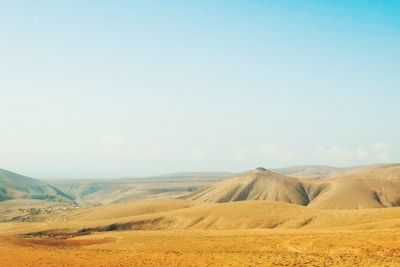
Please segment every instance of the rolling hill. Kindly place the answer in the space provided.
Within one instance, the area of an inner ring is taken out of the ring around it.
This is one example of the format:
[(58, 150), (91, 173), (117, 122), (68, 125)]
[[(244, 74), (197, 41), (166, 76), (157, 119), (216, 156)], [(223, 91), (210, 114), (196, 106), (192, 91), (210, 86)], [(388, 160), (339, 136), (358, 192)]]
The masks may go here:
[[(210, 257), (226, 257), (215, 266), (227, 265), (238, 266), (258, 264), (262, 266), (307, 266), (311, 264), (318, 266), (398, 266), (400, 231), (399, 187), (398, 165), (376, 165), (338, 172), (327, 176), (323, 179), (297, 178), (286, 176), (261, 168), (226, 179), (203, 179), (203, 183), (196, 192), (177, 197), (177, 189), (201, 180), (167, 178), (118, 180), (115, 186), (93, 192), (86, 187), (70, 187), (72, 192), (101, 200), (128, 200), (137, 197), (160, 197), (156, 199), (101, 205), (83, 205), (67, 209), (63, 207), (56, 212), (45, 213), (39, 217), (32, 216), (32, 220), (6, 220), (0, 224), (0, 250), (6, 264), (16, 262), (31, 266), (32, 262), (44, 265), (65, 264), (73, 266), (93, 265), (94, 259), (97, 265), (156, 266), (161, 264), (173, 267), (173, 262), (186, 260), (184, 265), (198, 265), (200, 257), (203, 266), (210, 265)], [(41, 210), (49, 209), (44, 201), (22, 199), (1, 202), (1, 212), (9, 210), (5, 217), (15, 216), (12, 209), (15, 205), (24, 206), (28, 209), (44, 205)], [(233, 257), (237, 257), (235, 264), (231, 261)], [(171, 262), (167, 259), (177, 256)], [(78, 181), (71, 181), (72, 186)]]
[(264, 200), (291, 203), (304, 206), (327, 209), (358, 209), (392, 207), (396, 207), (400, 206), (400, 165), (376, 165), (336, 174), (325, 179), (302, 179), (280, 175), (262, 168), (219, 182), (204, 189), (185, 196), (187, 199), (205, 202), (213, 202), (217, 203), (250, 200)]
[(299, 178), (324, 178), (331, 175), (341, 172), (348, 169), (349, 168), (339, 168), (330, 166), (318, 165), (305, 165), (301, 166), (295, 166), (277, 169), (273, 169), (273, 171), (282, 175), (294, 177)]
[(262, 168), (257, 168), (256, 170), (245, 173), (236, 177), (219, 182), (202, 190), (186, 196), (188, 199), (206, 202), (217, 202), (215, 203), (251, 200), (264, 200), (290, 203), (307, 206), (321, 194), (325, 192), (329, 189), (330, 184), (323, 182), (303, 180), (297, 178), (285, 176), (279, 174)]
[[(45, 225), (39, 223), (31, 224), (33, 234), (38, 236), (71, 234), (75, 235), (124, 230), (156, 230), (217, 229), (221, 230), (234, 229), (274, 229), (278, 228), (289, 229), (327, 229), (331, 228), (358, 229), (387, 229), (398, 228), (400, 221), (400, 208), (377, 209), (342, 210), (310, 208), (288, 203), (265, 201), (248, 201), (217, 203), (204, 203), (179, 199), (164, 199), (162, 200), (149, 200), (120, 204), (111, 204), (103, 206), (90, 207), (79, 210), (73, 210), (61, 218), (54, 217)], [(17, 229), (22, 232), (26, 229)]]
[(165, 200), (150, 200), (121, 204), (115, 204), (65, 211), (63, 216), (51, 214), (49, 220), (42, 222), (0, 223), (0, 250), (3, 265), (8, 266), (89, 266), (96, 265), (116, 266), (177, 266), (274, 266), (398, 266), (400, 253), (398, 246), (400, 239), (400, 208), (351, 210), (322, 210), (284, 203), (264, 201), (243, 201), (224, 203), (206, 203), (183, 200)]
[(73, 201), (73, 198), (56, 188), (48, 184), (38, 180), (25, 176), (14, 173), (6, 170), (0, 169), (0, 201), (4, 201), (14, 199), (32, 199), (41, 200), (60, 201), (64, 201), (68, 202)]
[[(338, 168), (326, 166), (305, 166), (291, 167), (270, 171), (263, 168), (241, 174), (231, 178), (232, 173), (181, 173), (141, 178), (106, 179), (100, 180), (83, 179), (67, 180), (48, 180), (48, 184), (40, 181), (3, 170), (0, 173), (0, 200), (19, 198), (57, 200), (69, 200), (74, 199), (79, 202), (90, 204), (124, 203), (143, 199), (160, 198), (183, 198), (203, 202), (230, 202), (250, 200), (261, 200), (282, 202), (324, 209), (356, 209), (394, 207), (400, 206), (400, 164), (383, 164), (346, 168)], [(286, 173), (292, 174), (298, 177), (283, 175)]]
[(309, 201), (308, 196), (300, 179), (280, 175), (262, 168), (259, 168), (255, 170), (245, 173), (236, 177), (219, 182), (189, 196), (189, 199), (202, 201), (205, 202), (217, 202), (215, 203), (251, 200), (260, 200), (277, 201), (297, 204), (300, 205), (307, 205)]
[(196, 191), (215, 182), (226, 178), (232, 176), (232, 173), (216, 172), (188, 172), (184, 173), (176, 173), (140, 178), (99, 179), (56, 179), (46, 180), (49, 184), (70, 195), (75, 197), (77, 201), (84, 203), (119, 203), (151, 198), (165, 197), (167, 196), (171, 197), (181, 195), (190, 192)]
[(374, 165), (361, 166), (350, 168), (344, 171), (333, 173), (328, 177), (330, 178), (361, 179), (365, 180), (365, 179), (388, 180), (400, 180), (400, 164), (377, 164)]

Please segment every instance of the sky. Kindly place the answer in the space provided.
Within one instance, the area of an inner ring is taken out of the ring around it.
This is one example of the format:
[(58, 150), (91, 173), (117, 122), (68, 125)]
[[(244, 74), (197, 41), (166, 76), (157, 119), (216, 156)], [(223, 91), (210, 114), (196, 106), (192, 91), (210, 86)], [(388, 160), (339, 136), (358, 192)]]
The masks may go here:
[(257, 1), (253, 0), (233, 1), (5, 1), (0, 1), (0, 167), (34, 177), (51, 178), (83, 178), (141, 176), (184, 171), (242, 171), (262, 166), (269, 168), (308, 164), (346, 166), (400, 161), (400, 1)]

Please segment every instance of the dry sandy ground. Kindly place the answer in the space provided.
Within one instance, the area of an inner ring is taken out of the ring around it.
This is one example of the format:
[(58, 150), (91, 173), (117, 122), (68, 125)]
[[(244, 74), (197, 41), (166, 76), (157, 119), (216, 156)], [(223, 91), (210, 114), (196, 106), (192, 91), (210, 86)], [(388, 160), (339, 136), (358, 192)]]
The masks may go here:
[(260, 230), (255, 229), (234, 231), (218, 230), (136, 231), (122, 231), (102, 233), (70, 239), (21, 239), (14, 237), (0, 237), (0, 248), (1, 266), (400, 266), (400, 230), (374, 231), (361, 231), (335, 232), (296, 230)]
[[(250, 201), (226, 203), (198, 203), (185, 200), (170, 200), (164, 199), (93, 207), (74, 210), (66, 210), (64, 214), (51, 214), (44, 220), (33, 222), (8, 222), (0, 223), (0, 266), (204, 266), (400, 266), (400, 208), (349, 210), (322, 210), (284, 203), (261, 201)], [(52, 231), (45, 234), (25, 236), (20, 234), (56, 229), (57, 237), (48, 237)], [(80, 236), (68, 237), (87, 227), (91, 230)], [(113, 228), (108, 229), (109, 225), (119, 225), (121, 232)], [(130, 226), (122, 230), (126, 225)]]

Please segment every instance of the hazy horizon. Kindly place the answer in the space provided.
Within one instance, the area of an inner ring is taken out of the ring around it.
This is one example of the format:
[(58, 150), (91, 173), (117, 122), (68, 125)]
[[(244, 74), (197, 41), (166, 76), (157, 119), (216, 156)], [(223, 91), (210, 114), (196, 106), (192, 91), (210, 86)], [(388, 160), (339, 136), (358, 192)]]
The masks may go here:
[(0, 26), (2, 37), (0, 44), (0, 168), (35, 177), (83, 178), (141, 176), (190, 171), (233, 171), (253, 169), (259, 166), (275, 168), (297, 165), (315, 165), (348, 166), (378, 163), (400, 162), (399, 120), (400, 108), (400, 3), (396, 1), (375, 2), (365, 1), (221, 1), (183, 2), (74, 1), (64, 2), (38, 1), (0, 2)]
[[(148, 174), (142, 175), (106, 176), (95, 176), (81, 177), (77, 176), (73, 177), (53, 176), (36, 177), (28, 173), (22, 173), (18, 170), (0, 168), (0, 170), (3, 170), (29, 177), (38, 179), (43, 181), (62, 180), (104, 180), (111, 179), (109, 180), (130, 179), (139, 179), (148, 178), (163, 177), (163, 176), (167, 177), (171, 175), (198, 174), (232, 174), (233, 177), (239, 174), (253, 171), (259, 168), (264, 168), (269, 171), (276, 172), (279, 170), (301, 167), (329, 167), (336, 168), (339, 170), (346, 171), (346, 169), (359, 168), (373, 166), (399, 165), (399, 162), (391, 162), (383, 163), (375, 162), (375, 163), (360, 165), (339, 166), (327, 165), (317, 165), (313, 164), (295, 165), (290, 165), (278, 167), (268, 166), (253, 166), (247, 169), (218, 170), (193, 170), (179, 171), (179, 170), (168, 172), (153, 172)], [(227, 177), (231, 177), (230, 175)]]

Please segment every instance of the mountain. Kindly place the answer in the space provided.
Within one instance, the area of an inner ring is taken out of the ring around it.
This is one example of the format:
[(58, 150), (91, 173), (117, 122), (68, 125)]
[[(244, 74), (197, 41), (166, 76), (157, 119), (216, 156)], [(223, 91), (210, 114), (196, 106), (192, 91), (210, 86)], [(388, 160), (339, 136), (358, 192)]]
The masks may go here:
[(183, 198), (204, 202), (230, 202), (250, 200), (265, 200), (289, 203), (316, 208), (331, 209), (358, 209), (392, 207), (396, 207), (400, 206), (400, 165), (374, 165), (360, 168), (346, 172), (339, 173), (329, 176), (325, 179), (303, 179), (286, 176), (260, 168), (250, 172), (245, 173), (236, 177), (219, 182), (204, 189), (185, 196)]
[(183, 173), (177, 173), (139, 178), (100, 179), (50, 179), (46, 181), (56, 188), (70, 195), (75, 197), (76, 201), (84, 203), (118, 203), (134, 201), (142, 199), (181, 195), (190, 192), (192, 192), (233, 175), (232, 173), (220, 172), (187, 172)]
[(263, 168), (259, 168), (255, 170), (245, 173), (236, 177), (219, 182), (189, 196), (188, 199), (197, 200), (205, 202), (228, 202), (248, 200), (263, 200), (284, 202), (302, 205), (308, 205), (315, 190), (319, 191), (323, 190), (323, 185), (316, 185), (315, 188), (311, 188), (303, 183), (300, 179), (281, 175)]
[(335, 178), (358, 179), (366, 179), (389, 180), (400, 180), (400, 164), (377, 164), (375, 165), (361, 166), (349, 168), (345, 171), (334, 173), (329, 178)]
[(41, 200), (64, 201), (73, 201), (73, 198), (52, 186), (36, 179), (14, 173), (6, 170), (0, 169), (0, 201), (3, 201), (13, 199), (36, 199)]
[(330, 166), (318, 165), (306, 165), (302, 166), (295, 166), (277, 169), (274, 169), (273, 171), (282, 175), (300, 178), (324, 178), (328, 176), (332, 175), (347, 169), (339, 168)]
[(330, 183), (330, 190), (325, 194), (320, 196), (317, 201), (309, 205), (318, 208), (331, 208), (350, 209), (371, 208), (396, 207), (400, 206), (400, 164), (382, 164), (380, 165), (375, 165), (355, 167), (347, 171), (337, 173), (322, 181)]

